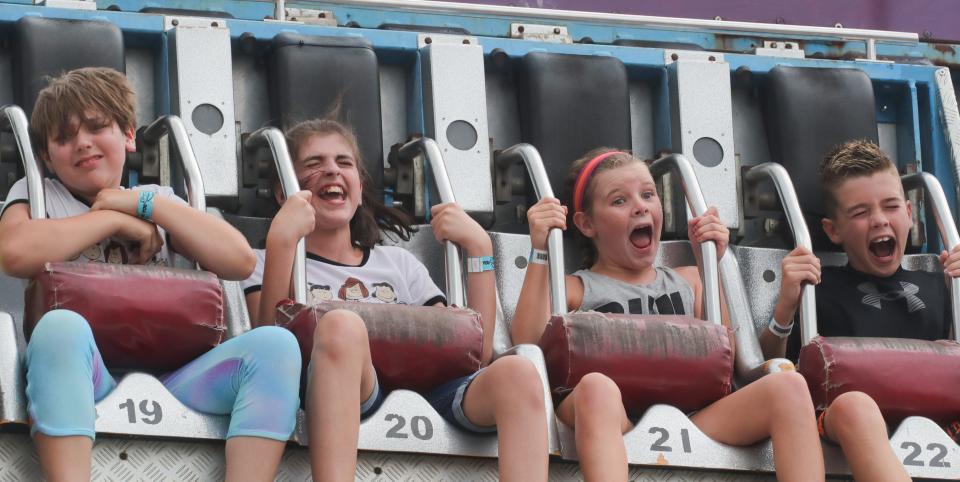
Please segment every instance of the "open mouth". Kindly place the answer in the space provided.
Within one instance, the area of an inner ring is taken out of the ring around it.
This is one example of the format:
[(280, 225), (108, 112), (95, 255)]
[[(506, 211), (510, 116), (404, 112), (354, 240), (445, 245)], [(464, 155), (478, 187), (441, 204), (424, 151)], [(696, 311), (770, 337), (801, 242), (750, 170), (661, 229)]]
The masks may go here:
[(647, 249), (652, 243), (652, 226), (643, 226), (634, 229), (630, 234), (630, 241), (633, 245), (635, 247), (639, 249)]
[(886, 258), (891, 256), (894, 254), (896, 247), (895, 239), (889, 236), (881, 236), (871, 241), (869, 245), (869, 251), (875, 256), (879, 258)]
[(345, 200), (346, 194), (343, 188), (339, 186), (335, 185), (329, 185), (320, 189), (318, 196), (322, 199), (328, 201), (340, 201)]

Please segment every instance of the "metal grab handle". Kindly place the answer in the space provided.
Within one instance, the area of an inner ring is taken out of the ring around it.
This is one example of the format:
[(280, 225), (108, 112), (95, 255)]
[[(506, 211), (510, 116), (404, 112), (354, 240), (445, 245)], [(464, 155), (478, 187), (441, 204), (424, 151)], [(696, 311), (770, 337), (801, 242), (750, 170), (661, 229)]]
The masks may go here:
[[(948, 252), (960, 244), (960, 237), (942, 187), (936, 177), (929, 173), (924, 172), (902, 176), (901, 178), (905, 191), (921, 188), (924, 188), (932, 206), (940, 235)], [(951, 277), (950, 284), (950, 292), (952, 307), (952, 320), (955, 340), (960, 342), (960, 279)]]
[[(689, 207), (694, 216), (699, 216), (705, 214), (707, 207), (697, 177), (690, 162), (681, 154), (671, 154), (656, 161), (650, 165), (650, 170), (653, 175), (658, 177), (672, 169), (680, 175), (681, 184)], [(719, 272), (716, 243), (709, 241), (701, 244), (701, 251), (704, 311), (706, 319), (717, 324), (721, 323)]]
[(29, 210), (32, 219), (46, 219), (46, 212), (43, 179), (40, 165), (34, 154), (30, 140), (28, 126), (28, 121), (24, 112), (18, 105), (8, 105), (0, 108), (0, 122), (4, 126), (9, 125), (13, 133), (23, 165), (27, 181)]
[[(549, 282), (551, 315), (562, 315), (568, 313), (565, 286), (565, 274), (562, 232), (558, 227), (550, 230), (548, 234)], [(529, 144), (521, 143), (502, 151), (496, 163), (509, 164), (516, 162), (523, 162), (532, 181), (535, 193), (538, 200), (548, 197), (555, 197), (547, 175), (540, 155), (536, 148)]]
[[(767, 162), (755, 166), (746, 172), (744, 180), (754, 185), (766, 179), (770, 179), (776, 189), (787, 219), (794, 241), (795, 247), (803, 247), (813, 254), (813, 247), (808, 228), (804, 219), (794, 187), (787, 171), (777, 163)], [(816, 311), (815, 285), (804, 283), (801, 289), (801, 296), (799, 310), (802, 345), (808, 344), (818, 333)]]
[[(429, 163), (442, 203), (455, 203), (456, 201), (440, 149), (435, 140), (427, 137), (422, 137), (408, 142), (399, 148), (399, 155), (406, 159), (411, 159), (423, 154)], [(450, 306), (465, 307), (465, 301), (462, 271), (462, 260), (460, 248), (450, 240), (444, 242), (445, 254), (446, 292)]]
[[(285, 137), (277, 127), (264, 127), (252, 133), (244, 143), (244, 148), (254, 150), (265, 145), (270, 148), (285, 199), (301, 190), (294, 169), (292, 160), (289, 153)], [(305, 242), (302, 237), (297, 243), (295, 251), (292, 273), (292, 280), (294, 301), (305, 305), (307, 298), (307, 291), (305, 265)]]
[(198, 162), (196, 158), (186, 130), (182, 120), (177, 115), (165, 115), (152, 122), (143, 132), (143, 137), (146, 142), (155, 143), (167, 132), (174, 139), (174, 145), (181, 160), (186, 178), (188, 203), (192, 207), (202, 212), (206, 212), (205, 190)]

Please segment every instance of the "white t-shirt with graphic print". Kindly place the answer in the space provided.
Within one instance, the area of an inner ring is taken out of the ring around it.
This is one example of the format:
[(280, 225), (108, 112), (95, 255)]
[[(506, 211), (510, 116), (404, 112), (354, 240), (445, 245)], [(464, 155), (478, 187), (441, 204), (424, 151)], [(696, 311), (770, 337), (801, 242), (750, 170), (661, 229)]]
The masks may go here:
[[(58, 180), (49, 178), (44, 178), (44, 191), (47, 217), (51, 219), (65, 218), (79, 215), (89, 212), (90, 206), (87, 202), (77, 197)], [(119, 264), (125, 264), (136, 255), (135, 244), (127, 240), (108, 238), (85, 249), (71, 261), (104, 262)], [(26, 178), (22, 178), (12, 186), (0, 212), (0, 218), (10, 206), (21, 203), (28, 203), (28, 191)], [(164, 242), (160, 250), (147, 264), (168, 266), (170, 258), (165, 231), (161, 227), (157, 226), (160, 235)], [(176, 195), (170, 187), (154, 185), (141, 185), (131, 189), (137, 191), (141, 190), (155, 192), (157, 196), (165, 197), (186, 204), (183, 200)]]
[[(366, 251), (360, 264), (355, 266), (346, 265), (309, 253), (306, 260), (306, 271), (308, 291), (307, 303), (315, 303), (329, 300), (405, 304), (417, 306), (430, 306), (439, 302), (445, 304), (446, 300), (442, 292), (433, 282), (425, 266), (404, 248), (393, 246), (378, 246)], [(265, 250), (255, 250), (257, 262), (254, 272), (242, 285), (246, 294), (262, 290), (262, 285)]]

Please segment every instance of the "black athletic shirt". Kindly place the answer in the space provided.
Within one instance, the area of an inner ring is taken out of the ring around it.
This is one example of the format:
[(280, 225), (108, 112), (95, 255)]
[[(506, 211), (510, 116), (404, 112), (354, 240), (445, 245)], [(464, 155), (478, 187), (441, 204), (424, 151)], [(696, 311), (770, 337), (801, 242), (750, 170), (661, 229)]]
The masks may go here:
[[(899, 270), (889, 277), (883, 278), (870, 275), (857, 271), (848, 265), (841, 267), (823, 267), (821, 282), (816, 288), (818, 331), (821, 336), (845, 336), (898, 338), (932, 340), (946, 339), (949, 335), (951, 322), (949, 290), (945, 283), (943, 274), (938, 272)], [(799, 353), (800, 337), (800, 328), (796, 325), (788, 343), (787, 356), (796, 362)]]

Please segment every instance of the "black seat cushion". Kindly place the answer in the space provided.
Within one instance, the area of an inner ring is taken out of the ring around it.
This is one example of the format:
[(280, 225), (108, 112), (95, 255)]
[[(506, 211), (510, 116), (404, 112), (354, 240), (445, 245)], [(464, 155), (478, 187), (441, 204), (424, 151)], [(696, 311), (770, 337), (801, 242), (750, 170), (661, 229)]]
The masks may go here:
[(838, 145), (851, 140), (866, 139), (878, 143), (878, 136), (873, 87), (870, 79), (862, 70), (834, 68), (809, 68), (778, 66), (771, 69), (764, 91), (764, 107), (771, 160), (782, 164), (790, 174), (807, 220), (816, 249), (836, 249), (820, 228), (820, 219), (825, 215), (818, 170), (821, 160)]
[(631, 148), (631, 128), (628, 80), (625, 66), (620, 60), (612, 57), (586, 56), (540, 52), (530, 52), (521, 59), (518, 81), (518, 103), (520, 111), (522, 141), (531, 144), (539, 150), (552, 185), (557, 195), (563, 196), (562, 184), (572, 162), (592, 149), (603, 146), (625, 149)]
[(49, 78), (77, 68), (88, 67), (109, 67), (125, 73), (124, 44), (121, 30), (114, 24), (106, 21), (57, 19), (32, 16), (26, 16), (17, 21), (13, 29), (13, 85), (15, 102), (30, 116), (38, 93), (47, 85)]
[(350, 125), (357, 135), (363, 160), (376, 188), (382, 190), (383, 156), (379, 77), (377, 57), (370, 43), (363, 38), (309, 36), (285, 32), (274, 37), (270, 62), (270, 94), (272, 115), (276, 123), (284, 130), (301, 121), (330, 115), (334, 109), (338, 111), (338, 120)]

